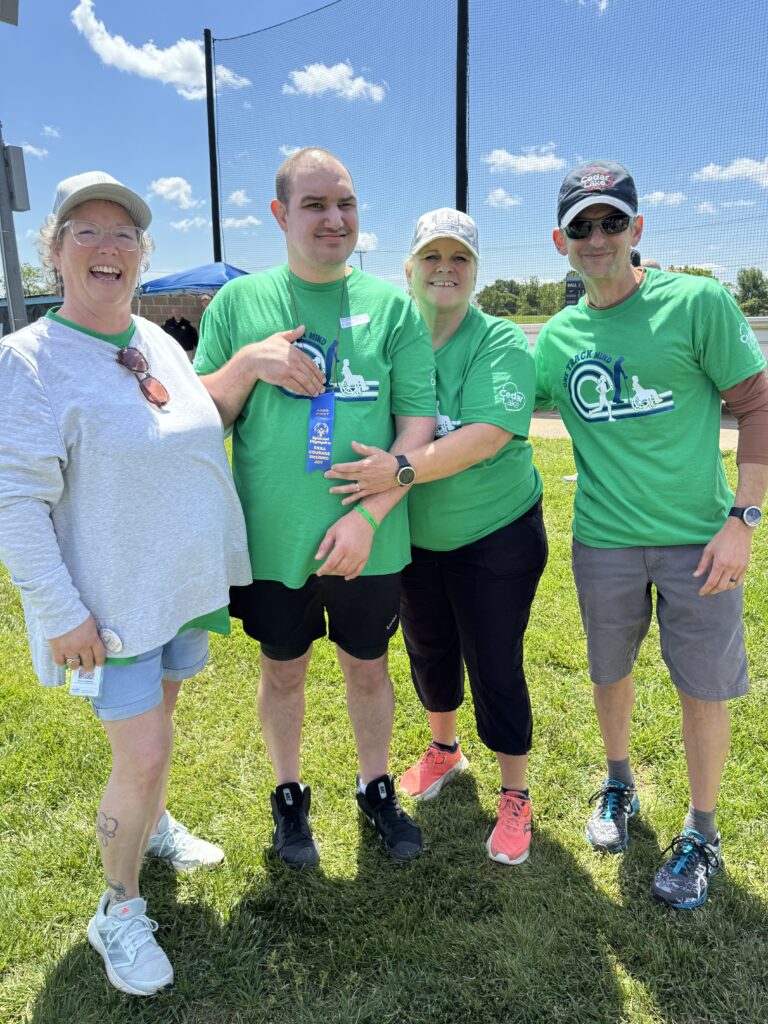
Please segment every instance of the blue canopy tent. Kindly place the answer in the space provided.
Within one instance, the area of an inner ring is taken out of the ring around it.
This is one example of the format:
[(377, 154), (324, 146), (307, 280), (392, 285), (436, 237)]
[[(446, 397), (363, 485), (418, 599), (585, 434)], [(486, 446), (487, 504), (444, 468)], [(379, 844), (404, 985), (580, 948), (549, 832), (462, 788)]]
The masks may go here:
[(203, 294), (215, 291), (234, 278), (241, 276), (247, 273), (224, 262), (216, 262), (149, 281), (141, 286), (140, 295), (175, 294)]

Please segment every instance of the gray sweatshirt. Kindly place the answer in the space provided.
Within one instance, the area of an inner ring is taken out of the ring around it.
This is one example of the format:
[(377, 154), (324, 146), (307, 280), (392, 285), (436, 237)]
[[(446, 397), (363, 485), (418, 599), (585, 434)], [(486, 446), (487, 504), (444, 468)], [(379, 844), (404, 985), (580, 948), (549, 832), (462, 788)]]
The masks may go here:
[(54, 664), (47, 641), (74, 629), (92, 613), (99, 628), (108, 627), (122, 639), (121, 657), (135, 656), (168, 642), (187, 621), (228, 604), (228, 586), (252, 582), (244, 521), (227, 462), (219, 414), (180, 346), (157, 326), (135, 317), (137, 330), (130, 343), (145, 355), (152, 373), (170, 392), (170, 402), (160, 410), (141, 395), (136, 377), (116, 362), (117, 349), (111, 344), (46, 318), (0, 341), (0, 557), (21, 592), (35, 670), (44, 686), (64, 683), (64, 670)]

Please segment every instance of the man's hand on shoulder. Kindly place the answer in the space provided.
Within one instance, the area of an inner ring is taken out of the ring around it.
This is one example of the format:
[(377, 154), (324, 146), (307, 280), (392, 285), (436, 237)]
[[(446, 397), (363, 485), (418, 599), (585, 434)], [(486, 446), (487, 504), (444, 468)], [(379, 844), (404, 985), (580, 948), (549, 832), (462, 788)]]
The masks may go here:
[(710, 596), (735, 588), (742, 583), (748, 567), (753, 535), (753, 530), (736, 518), (730, 517), (705, 548), (693, 577), (701, 577), (709, 573), (699, 592), (699, 596)]
[(295, 342), (302, 337), (306, 328), (302, 325), (290, 330), (276, 333), (260, 342), (248, 346), (248, 354), (254, 368), (257, 380), (286, 388), (298, 394), (314, 398), (325, 390), (325, 376), (312, 359), (295, 346)]
[(370, 556), (374, 532), (372, 527), (363, 516), (353, 510), (335, 522), (327, 531), (315, 555), (316, 560), (326, 559), (317, 572), (317, 576), (330, 575), (342, 576), (347, 580), (354, 579), (362, 573)]

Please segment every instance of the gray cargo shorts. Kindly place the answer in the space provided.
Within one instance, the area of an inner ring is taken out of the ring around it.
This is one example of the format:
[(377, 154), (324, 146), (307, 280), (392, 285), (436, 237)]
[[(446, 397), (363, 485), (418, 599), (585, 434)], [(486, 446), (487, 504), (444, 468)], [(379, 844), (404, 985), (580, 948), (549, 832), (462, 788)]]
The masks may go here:
[(743, 586), (712, 596), (699, 597), (698, 591), (707, 577), (693, 578), (704, 545), (615, 548), (590, 548), (574, 539), (572, 550), (573, 571), (587, 643), (590, 677), (595, 685), (609, 685), (629, 675), (650, 625), (652, 612), (652, 585), (657, 589), (656, 612), (660, 630), (661, 652), (675, 686), (684, 693), (699, 700), (724, 701), (743, 695), (749, 690), (742, 614)]

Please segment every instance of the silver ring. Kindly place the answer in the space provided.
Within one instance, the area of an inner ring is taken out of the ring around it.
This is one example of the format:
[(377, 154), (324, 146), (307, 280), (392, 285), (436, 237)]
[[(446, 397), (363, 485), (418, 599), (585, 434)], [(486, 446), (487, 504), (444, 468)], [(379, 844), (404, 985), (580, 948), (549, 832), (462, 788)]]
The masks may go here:
[(356, 492), (360, 492), (361, 488), (361, 486), (359, 482), (357, 482), (356, 485)]
[(66, 658), (65, 660), (67, 665), (76, 666), (80, 664), (81, 660), (79, 656), (75, 658)]
[(737, 579), (731, 577), (729, 580), (730, 583), (734, 584), (738, 582)]

